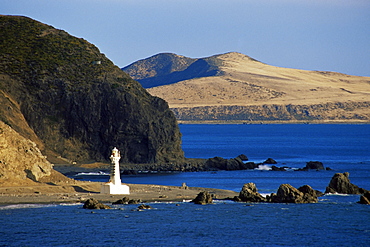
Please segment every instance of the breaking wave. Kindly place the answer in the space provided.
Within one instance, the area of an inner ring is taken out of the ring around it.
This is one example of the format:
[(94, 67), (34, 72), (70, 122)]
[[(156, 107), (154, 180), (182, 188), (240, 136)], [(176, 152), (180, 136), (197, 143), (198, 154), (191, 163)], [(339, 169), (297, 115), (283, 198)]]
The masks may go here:
[(94, 176), (105, 175), (109, 175), (111, 174), (104, 172), (101, 171), (97, 172), (87, 172), (89, 173), (84, 172), (78, 173), (75, 175), (73, 176)]
[(13, 205), (0, 206), (0, 210), (5, 210), (18, 209), (35, 208), (53, 207), (57, 206), (56, 205), (52, 204), (15, 204)]
[(261, 165), (260, 165), (256, 168), (253, 170), (263, 170), (267, 171), (272, 170), (272, 169), (270, 165), (263, 164)]

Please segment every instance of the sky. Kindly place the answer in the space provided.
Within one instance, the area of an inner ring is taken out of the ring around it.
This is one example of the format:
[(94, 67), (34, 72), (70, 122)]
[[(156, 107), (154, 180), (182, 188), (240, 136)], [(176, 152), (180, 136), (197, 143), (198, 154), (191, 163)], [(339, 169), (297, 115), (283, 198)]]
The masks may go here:
[(9, 15), (23, 15), (66, 31), (72, 35), (86, 40), (95, 45), (110, 59), (121, 68), (141, 59), (163, 52), (169, 52), (193, 58), (200, 58), (233, 51), (242, 53), (267, 64), (282, 67), (310, 70), (331, 71), (360, 76), (370, 76), (370, 0), (199, 0), (0, 0), (0, 14)]

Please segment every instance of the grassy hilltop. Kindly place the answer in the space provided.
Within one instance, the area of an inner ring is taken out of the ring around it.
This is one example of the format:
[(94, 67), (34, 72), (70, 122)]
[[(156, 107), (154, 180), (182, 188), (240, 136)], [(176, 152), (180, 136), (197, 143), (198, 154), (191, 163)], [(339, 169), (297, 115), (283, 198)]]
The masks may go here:
[(204, 58), (192, 59), (168, 53), (156, 55), (132, 64), (122, 69), (146, 87), (151, 94), (165, 99), (179, 121), (198, 121), (202, 122), (225, 121), (253, 122), (257, 121), (276, 122), (328, 122), (370, 122), (370, 78), (331, 72), (315, 71), (309, 71), (277, 67), (265, 64), (245, 55), (234, 52)]

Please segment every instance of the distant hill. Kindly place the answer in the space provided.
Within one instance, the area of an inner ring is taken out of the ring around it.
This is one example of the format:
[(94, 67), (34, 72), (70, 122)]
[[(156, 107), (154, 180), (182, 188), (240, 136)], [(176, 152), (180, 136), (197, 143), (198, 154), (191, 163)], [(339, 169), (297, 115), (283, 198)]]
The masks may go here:
[[(26, 17), (1, 15), (0, 23), (0, 121), (5, 123), (22, 136), (33, 141), (45, 156), (58, 157), (71, 161), (107, 161), (111, 150), (115, 145), (121, 152), (121, 162), (132, 163), (157, 163), (180, 162), (185, 158), (181, 146), (181, 135), (173, 113), (164, 100), (152, 96), (138, 83), (123, 72), (101, 53), (97, 47), (83, 39), (74, 37), (65, 32)], [(0, 156), (0, 163), (4, 159)]]
[[(131, 64), (123, 69), (146, 87), (150, 93), (166, 100), (178, 119), (182, 121), (241, 121), (245, 122), (266, 121), (282, 121), (286, 122), (309, 121), (324, 122), (328, 121), (353, 122), (370, 122), (370, 77), (353, 76), (334, 72), (310, 71), (277, 67), (265, 64), (243, 54), (231, 52), (200, 59), (192, 59), (172, 54), (160, 54)], [(174, 69), (161, 70), (160, 64), (164, 57), (171, 57), (167, 61), (166, 65), (177, 64), (184, 60), (183, 66), (179, 66)], [(191, 69), (198, 61), (197, 70)]]
[(140, 82), (144, 88), (148, 88), (171, 84), (181, 81), (201, 77), (214, 76), (220, 74), (218, 67), (219, 60), (215, 57), (213, 57), (202, 59), (194, 59), (170, 53), (162, 53), (146, 59), (138, 61), (126, 67), (122, 68), (122, 70), (129, 74), (134, 79)]

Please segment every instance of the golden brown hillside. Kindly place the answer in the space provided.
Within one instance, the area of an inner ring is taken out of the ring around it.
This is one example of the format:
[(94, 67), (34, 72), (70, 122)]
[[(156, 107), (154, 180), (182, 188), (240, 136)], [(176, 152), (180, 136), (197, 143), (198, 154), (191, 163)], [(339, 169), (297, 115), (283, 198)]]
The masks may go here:
[(211, 57), (217, 61), (219, 71), (216, 76), (194, 78), (167, 85), (147, 89), (151, 94), (165, 99), (173, 110), (179, 120), (218, 120), (285, 121), (309, 120), (326, 121), (355, 121), (370, 122), (370, 77), (353, 76), (334, 72), (308, 71), (271, 66), (257, 61), (243, 54), (233, 52)]

